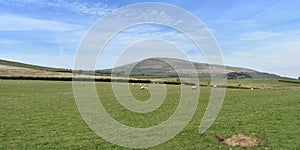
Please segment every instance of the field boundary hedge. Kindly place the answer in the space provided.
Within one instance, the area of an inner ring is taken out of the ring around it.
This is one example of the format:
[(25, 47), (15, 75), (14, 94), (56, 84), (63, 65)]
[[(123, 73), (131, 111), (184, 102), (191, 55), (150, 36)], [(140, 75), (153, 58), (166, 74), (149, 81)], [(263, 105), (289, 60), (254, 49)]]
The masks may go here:
[[(179, 85), (183, 84), (187, 86), (195, 85), (192, 83), (182, 83), (175, 81), (153, 81), (149, 79), (121, 79), (101, 78), (96, 78), (76, 77), (77, 78), (69, 77), (44, 77), (24, 76), (0, 76), (0, 79), (5, 80), (36, 80), (55, 81), (87, 81), (94, 82), (92, 81), (99, 82), (116, 82), (127, 83), (125, 82), (134, 83), (141, 83), (148, 84), (153, 83), (160, 84)], [(242, 89), (260, 89), (257, 87), (247, 87), (243, 86), (227, 85), (218, 85), (215, 87), (219, 88), (223, 88)], [(201, 84), (198, 86), (205, 87), (214, 87), (213, 85), (205, 84)], [(281, 82), (285, 82), (283, 81), (278, 81)], [(300, 83), (300, 82), (296, 82), (299, 83)]]
[[(43, 77), (25, 76), (0, 76), (0, 79), (9, 80), (38, 80), (55, 81), (89, 81), (94, 82), (92, 81), (99, 82), (121, 82), (138, 83), (149, 83), (147, 84), (154, 82), (160, 84), (169, 84), (178, 85), (181, 83), (174, 81), (162, 81), (158, 82), (156, 81), (152, 81), (148, 79), (120, 79), (102, 78), (94, 78), (76, 77), (77, 78), (69, 77)], [(191, 83), (186, 83), (187, 85), (191, 85)]]
[(300, 84), (300, 79), (299, 81), (297, 80), (278, 80), (278, 82), (294, 83), (299, 84)]

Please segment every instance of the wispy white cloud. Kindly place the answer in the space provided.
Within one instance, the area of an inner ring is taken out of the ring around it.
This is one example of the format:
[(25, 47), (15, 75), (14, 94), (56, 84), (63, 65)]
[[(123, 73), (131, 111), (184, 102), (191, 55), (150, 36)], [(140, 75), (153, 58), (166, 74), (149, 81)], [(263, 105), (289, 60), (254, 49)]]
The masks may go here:
[(9, 45), (22, 44), (23, 42), (24, 41), (16, 40), (2, 39), (0, 39), (0, 44), (3, 45)]
[[(270, 72), (293, 77), (298, 76), (299, 65), (298, 58), (299, 54), (300, 24), (299, 20), (300, 12), (298, 11), (299, 2), (269, 1), (262, 2), (254, 1), (249, 2), (239, 1), (229, 2), (191, 1), (192, 0), (179, 3), (172, 1), (166, 1), (166, 2), (180, 5), (197, 15), (210, 28), (205, 28), (213, 33), (218, 41), (223, 52), (225, 60), (228, 65), (247, 67), (263, 71)], [(1, 30), (0, 45), (1, 57), (13, 58), (17, 60), (45, 65), (53, 66), (53, 61), (58, 61), (54, 65), (63, 66), (67, 66), (71, 65), (73, 61), (73, 56), (68, 55), (75, 53), (76, 47), (79, 43), (84, 33), (89, 27), (92, 24), (101, 17), (111, 12), (118, 7), (132, 2), (111, 1), (107, 2), (76, 0), (55, 0), (51, 1), (41, 0), (0, 0), (1, 11), (0, 16), (0, 32)], [(158, 39), (171, 41), (196, 60), (203, 55), (185, 36), (178, 34), (178, 32), (153, 26), (135, 27), (120, 33), (112, 43), (105, 53), (106, 62), (108, 62), (119, 55), (121, 50), (133, 41), (147, 39)], [(145, 8), (138, 11), (134, 11), (122, 14), (123, 18), (110, 20), (104, 32), (98, 33), (94, 33), (92, 42), (96, 43), (102, 40), (100, 36), (107, 35), (112, 32), (115, 26), (125, 22), (130, 18), (145, 20), (151, 20), (159, 19), (167, 22), (173, 20), (175, 24), (181, 24), (183, 21), (176, 17), (182, 15), (172, 11), (173, 16), (169, 16), (160, 11), (145, 11)], [(156, 48), (155, 43), (151, 42), (146, 47), (136, 45), (130, 48), (136, 49), (137, 53), (133, 52), (125, 58), (131, 55), (142, 56), (138, 53), (149, 52), (151, 48)], [(166, 47), (159, 46), (163, 49), (168, 49), (171, 57), (173, 51)], [(199, 35), (198, 39), (206, 40), (204, 36)], [(33, 55), (35, 53), (40, 53), (40, 55)], [(32, 60), (32, 56), (38, 60)], [(109, 62), (104, 66), (110, 66)], [(149, 17), (154, 14), (156, 17)], [(193, 26), (189, 29), (194, 30)], [(27, 55), (25, 53), (32, 52)], [(4, 49), (6, 52), (4, 56)]]
[(243, 41), (256, 41), (269, 39), (274, 38), (280, 37), (283, 34), (279, 32), (270, 32), (264, 31), (258, 32), (260, 31), (256, 31), (254, 32), (244, 33), (241, 35), (240, 36), (238, 39), (238, 40)]
[[(82, 14), (97, 15), (102, 16), (110, 12), (116, 8), (115, 6), (112, 6), (98, 2), (95, 3), (83, 1), (70, 1), (60, 0), (56, 2), (48, 2), (44, 3), (44, 5), (54, 7), (59, 7), (67, 9), (78, 14)], [(41, 5), (43, 5), (42, 3)]]
[(81, 25), (71, 24), (66, 23), (62, 22), (47, 20), (36, 19), (27, 17), (23, 17), (15, 15), (9, 14), (0, 14), (0, 21), (1, 19), (0, 26), (0, 30), (3, 31), (11, 31), (28, 30), (26, 31), (35, 30), (54, 31), (58, 31), (63, 32), (70, 31), (74, 30), (79, 29), (82, 27)]
[(8, 5), (12, 5), (16, 4), (21, 5), (29, 5), (37, 7), (45, 7), (60, 8), (65, 10), (66, 11), (67, 11), (79, 14), (92, 15), (97, 15), (101, 16), (106, 14), (110, 12), (116, 8), (116, 6), (113, 6), (105, 4), (101, 2), (95, 2), (87, 1), (81, 0), (83, 1), (59, 0), (52, 1), (38, 0), (2, 0), (0, 3)]
[(254, 49), (246, 51), (247, 50), (241, 51), (234, 51), (228, 52), (224, 54), (225, 61), (227, 65), (235, 66), (239, 66), (246, 67), (265, 72), (278, 74), (279, 75), (291, 77), (295, 78), (299, 76), (300, 73), (299, 70), (300, 59), (297, 57), (300, 56), (300, 48), (299, 50), (300, 44), (297, 38), (293, 38), (291, 39), (285, 39), (281, 41), (277, 42), (273, 42), (261, 47), (258, 47)]

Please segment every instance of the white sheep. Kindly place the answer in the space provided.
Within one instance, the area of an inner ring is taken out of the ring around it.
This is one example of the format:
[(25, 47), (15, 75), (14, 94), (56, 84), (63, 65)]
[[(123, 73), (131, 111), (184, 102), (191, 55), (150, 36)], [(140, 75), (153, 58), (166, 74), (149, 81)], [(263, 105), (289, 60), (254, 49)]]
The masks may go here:
[(192, 90), (198, 89), (197, 88), (197, 86), (195, 84), (193, 87), (192, 85)]
[(148, 90), (148, 87), (147, 87), (143, 85), (143, 86), (140, 87), (140, 90)]

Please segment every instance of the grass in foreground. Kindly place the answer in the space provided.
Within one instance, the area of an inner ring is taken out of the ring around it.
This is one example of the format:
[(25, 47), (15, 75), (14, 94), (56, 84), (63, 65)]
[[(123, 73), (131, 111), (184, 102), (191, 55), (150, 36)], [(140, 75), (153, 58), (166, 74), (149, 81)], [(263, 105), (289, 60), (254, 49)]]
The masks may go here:
[[(69, 149), (126, 149), (109, 143), (96, 135), (89, 129), (81, 118), (76, 106), (73, 96), (71, 82), (39, 81), (25, 81), (19, 80), (15, 81), (5, 80), (0, 82), (0, 149)], [(210, 90), (209, 88), (201, 88), (201, 96), (198, 107), (193, 118), (187, 127), (174, 138), (167, 142), (149, 149), (229, 149), (230, 147), (217, 141), (214, 136), (216, 134), (222, 134), (227, 138), (239, 133), (251, 136), (260, 139), (261, 145), (252, 149), (262, 148), (277, 149), (295, 149), (300, 148), (300, 128), (300, 94), (298, 88), (267, 89), (252, 90), (234, 89), (227, 89), (226, 97), (220, 114), (211, 128), (203, 134), (198, 134), (198, 128), (208, 101)], [(154, 112), (143, 115), (130, 112), (118, 104), (113, 96), (110, 83), (97, 83), (98, 92), (103, 103), (109, 113), (117, 120), (125, 124), (135, 127), (148, 127), (159, 123), (168, 118), (176, 108), (178, 102), (179, 86), (168, 86), (169, 91), (168, 96), (161, 108)], [(131, 87), (135, 92), (134, 96), (139, 99), (144, 100), (149, 97), (149, 92), (137, 90), (139, 86), (135, 87)]]

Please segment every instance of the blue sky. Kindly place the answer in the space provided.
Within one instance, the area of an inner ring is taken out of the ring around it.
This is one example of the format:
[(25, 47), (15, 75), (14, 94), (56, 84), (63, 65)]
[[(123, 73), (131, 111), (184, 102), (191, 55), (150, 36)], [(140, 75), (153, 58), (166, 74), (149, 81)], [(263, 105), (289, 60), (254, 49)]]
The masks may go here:
[[(236, 0), (195, 1), (189, 0), (171, 0), (169, 1), (154, 1), (170, 4), (181, 7), (199, 18), (212, 33), (219, 45), (226, 65), (245, 67), (265, 72), (273, 73), (294, 78), (300, 76), (300, 5), (300, 1), (268, 0), (254, 0), (250, 1)], [(101, 1), (71, 0), (73, 1), (63, 0), (50, 1), (44, 0), (0, 0), (0, 59), (13, 60), (28, 63), (56, 67), (72, 68), (74, 57), (76, 53), (77, 47), (84, 35), (88, 30), (94, 24), (105, 15), (123, 6), (136, 3), (145, 2), (145, 1), (120, 1), (109, 0)], [(153, 36), (159, 33), (164, 40), (185, 43), (182, 48), (188, 53), (194, 56), (193, 60), (205, 62), (202, 55), (194, 48), (190, 42), (179, 36), (174, 37), (174, 32), (164, 27), (144, 25), (122, 32), (116, 39), (126, 37)], [(106, 50), (102, 60), (100, 57), (101, 68), (106, 68), (112, 66), (111, 57), (118, 56), (118, 51), (113, 51), (127, 42), (120, 43), (117, 39), (116, 42), (111, 42), (112, 48)], [(171, 54), (169, 50), (164, 52), (164, 56), (177, 56)], [(165, 43), (166, 47), (161, 46), (161, 48), (169, 49), (175, 48)], [(139, 47), (139, 45), (133, 45), (132, 49)], [(133, 49), (130, 57), (133, 53), (139, 55)], [(155, 44), (160, 45), (157, 41), (151, 41)], [(145, 55), (145, 51), (140, 53)]]

